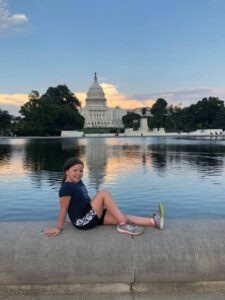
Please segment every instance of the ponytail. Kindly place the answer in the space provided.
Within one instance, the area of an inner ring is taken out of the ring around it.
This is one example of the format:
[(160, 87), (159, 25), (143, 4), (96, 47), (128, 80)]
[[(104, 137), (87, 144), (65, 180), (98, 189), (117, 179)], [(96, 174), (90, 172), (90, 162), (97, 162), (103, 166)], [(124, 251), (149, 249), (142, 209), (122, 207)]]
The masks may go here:
[(66, 174), (64, 173), (62, 178), (62, 182), (61, 184), (62, 186), (65, 181), (66, 179)]

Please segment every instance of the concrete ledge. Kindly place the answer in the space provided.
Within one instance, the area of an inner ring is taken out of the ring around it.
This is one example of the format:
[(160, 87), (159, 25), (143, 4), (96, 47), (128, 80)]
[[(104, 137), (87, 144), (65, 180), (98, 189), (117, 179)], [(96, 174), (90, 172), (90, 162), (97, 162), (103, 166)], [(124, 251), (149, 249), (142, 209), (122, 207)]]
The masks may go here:
[(196, 283), (192, 282), (193, 283), (149, 283), (135, 284), (131, 290), (128, 284), (63, 284), (41, 285), (0, 285), (0, 299), (3, 300), (58, 300), (77, 300), (88, 300), (86, 299), (95, 300), (103, 299), (108, 300), (132, 300), (137, 299), (141, 300), (145, 299), (160, 300), (179, 300), (198, 300), (225, 300), (225, 287), (224, 282), (206, 282)]
[(135, 276), (135, 282), (178, 282), (201, 281), (225, 281), (225, 220), (172, 220), (168, 222), (166, 230), (162, 232), (154, 230), (147, 232), (138, 240), (134, 239)]
[(106, 226), (87, 231), (77, 231), (71, 224), (66, 224), (65, 229), (62, 234), (55, 238), (45, 237), (41, 231), (45, 228), (54, 225), (49, 222), (4, 222), (0, 223), (0, 286), (26, 285), (83, 284), (122, 284), (123, 288), (130, 289), (140, 286), (139, 284), (175, 283), (225, 281), (225, 219), (217, 220), (169, 220), (165, 231), (160, 231), (147, 227), (143, 235), (133, 238), (129, 236), (117, 233), (115, 226)]
[(119, 234), (110, 226), (88, 231), (80, 231), (75, 229), (71, 224), (67, 224), (64, 231), (58, 237), (45, 237), (41, 231), (46, 228), (54, 225), (47, 222), (24, 223), (1, 223), (0, 238), (0, 284), (47, 284), (94, 283), (112, 283), (116, 282), (127, 283), (133, 282), (134, 278), (133, 253), (133, 242), (131, 237)]

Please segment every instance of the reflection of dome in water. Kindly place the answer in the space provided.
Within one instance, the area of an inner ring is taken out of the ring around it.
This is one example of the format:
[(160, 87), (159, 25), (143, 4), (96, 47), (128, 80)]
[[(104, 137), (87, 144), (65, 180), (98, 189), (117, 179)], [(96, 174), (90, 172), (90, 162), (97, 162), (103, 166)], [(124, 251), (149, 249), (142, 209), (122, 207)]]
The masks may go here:
[(97, 190), (104, 183), (105, 171), (107, 163), (108, 155), (108, 148), (105, 144), (105, 140), (97, 141), (93, 140), (89, 140), (88, 146), (86, 147), (86, 151), (87, 163), (89, 171), (89, 175), (90, 185), (96, 189)]

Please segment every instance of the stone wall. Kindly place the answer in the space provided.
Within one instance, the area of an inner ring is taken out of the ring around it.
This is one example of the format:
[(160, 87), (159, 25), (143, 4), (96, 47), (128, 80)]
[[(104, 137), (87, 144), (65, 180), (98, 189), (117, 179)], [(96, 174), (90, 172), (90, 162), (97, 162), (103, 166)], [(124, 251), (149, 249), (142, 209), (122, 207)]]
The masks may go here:
[(47, 237), (43, 235), (42, 229), (54, 225), (50, 222), (0, 222), (0, 285), (62, 284), (81, 284), (116, 283), (133, 285), (143, 283), (172, 282), (186, 282), (225, 281), (225, 220), (168, 220), (166, 229), (162, 231), (147, 227), (144, 234), (135, 238), (117, 232), (115, 226), (102, 226), (89, 231), (78, 231), (70, 224), (66, 224), (63, 233), (56, 237)]

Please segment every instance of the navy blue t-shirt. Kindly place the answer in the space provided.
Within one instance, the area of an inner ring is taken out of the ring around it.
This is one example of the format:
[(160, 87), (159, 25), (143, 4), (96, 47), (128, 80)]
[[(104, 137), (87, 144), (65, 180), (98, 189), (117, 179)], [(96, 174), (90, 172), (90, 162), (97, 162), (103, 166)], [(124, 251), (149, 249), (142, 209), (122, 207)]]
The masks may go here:
[(91, 200), (89, 196), (86, 188), (81, 179), (78, 183), (64, 182), (61, 187), (59, 191), (59, 197), (70, 196), (71, 198), (68, 210), (68, 214), (72, 222), (76, 221), (78, 219), (83, 217), (83, 212), (85, 208), (90, 202)]

